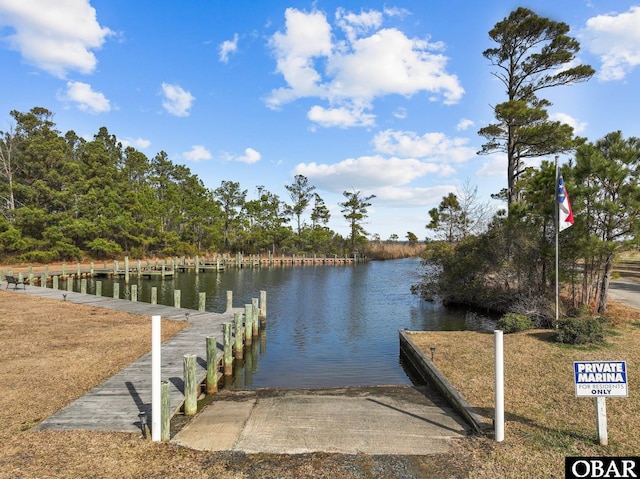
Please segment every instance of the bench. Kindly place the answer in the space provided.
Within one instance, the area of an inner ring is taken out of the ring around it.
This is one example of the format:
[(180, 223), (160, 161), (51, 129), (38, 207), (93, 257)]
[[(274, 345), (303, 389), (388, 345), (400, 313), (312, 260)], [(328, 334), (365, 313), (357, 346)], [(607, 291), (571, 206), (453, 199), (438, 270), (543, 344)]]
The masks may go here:
[(8, 289), (9, 285), (12, 284), (14, 285), (14, 289), (17, 289), (18, 285), (23, 285), (23, 288), (26, 289), (26, 284), (28, 283), (23, 280), (19, 280), (17, 277), (13, 276), (5, 276), (6, 282), (7, 280), (7, 285), (6, 289)]

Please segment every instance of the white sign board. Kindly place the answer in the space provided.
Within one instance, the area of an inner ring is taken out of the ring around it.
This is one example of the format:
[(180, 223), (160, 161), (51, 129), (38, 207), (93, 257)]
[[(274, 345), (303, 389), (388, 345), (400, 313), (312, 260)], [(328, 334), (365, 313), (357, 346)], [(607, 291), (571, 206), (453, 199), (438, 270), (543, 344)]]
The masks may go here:
[(574, 361), (575, 389), (577, 397), (628, 397), (627, 376), (626, 361)]

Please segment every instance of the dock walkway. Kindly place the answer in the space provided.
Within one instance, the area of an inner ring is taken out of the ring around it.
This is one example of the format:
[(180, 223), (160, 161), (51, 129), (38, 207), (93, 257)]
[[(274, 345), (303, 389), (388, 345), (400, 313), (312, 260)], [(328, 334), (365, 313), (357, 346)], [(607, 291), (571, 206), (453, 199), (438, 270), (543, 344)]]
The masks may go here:
[[(16, 294), (24, 294), (60, 300), (66, 295), (64, 300), (74, 303), (150, 316), (159, 315), (164, 319), (187, 320), (187, 313), (190, 325), (161, 345), (161, 377), (170, 383), (170, 403), (172, 412), (176, 412), (184, 403), (183, 386), (183, 355), (194, 353), (197, 357), (197, 377), (198, 383), (206, 377), (206, 336), (215, 336), (218, 343), (218, 357), (222, 356), (222, 323), (233, 321), (234, 311), (223, 313), (213, 313), (126, 300), (37, 287), (28, 287), (24, 289), (15, 290)], [(150, 424), (151, 414), (151, 351), (121, 371), (40, 423), (35, 429), (48, 430), (90, 430), (140, 432), (139, 412), (145, 412)]]

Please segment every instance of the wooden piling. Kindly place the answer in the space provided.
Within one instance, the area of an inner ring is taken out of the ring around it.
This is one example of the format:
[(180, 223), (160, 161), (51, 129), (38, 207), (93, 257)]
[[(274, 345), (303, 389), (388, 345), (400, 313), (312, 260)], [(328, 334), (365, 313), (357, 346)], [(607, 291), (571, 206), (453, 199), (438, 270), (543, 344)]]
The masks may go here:
[(260, 292), (260, 306), (259, 319), (262, 326), (266, 324), (267, 300), (266, 302), (266, 291), (262, 290)]
[(138, 300), (138, 289), (137, 285), (134, 284), (130, 286), (131, 290), (131, 301), (133, 302), (137, 302)]
[(241, 360), (243, 357), (243, 337), (244, 335), (242, 319), (242, 314), (239, 312), (234, 312), (235, 337), (235, 358)]
[(233, 291), (226, 291), (226, 308), (225, 312), (229, 312), (232, 310), (233, 296)]
[(69, 275), (67, 279), (67, 291), (72, 292), (73, 290), (73, 285), (74, 281), (73, 276)]
[(161, 441), (170, 441), (170, 422), (171, 418), (170, 395), (170, 385), (169, 381), (161, 381), (161, 417), (160, 426), (161, 432), (160, 437)]
[(223, 327), (224, 337), (223, 350), (224, 348), (224, 357), (223, 361), (224, 365), (224, 376), (231, 376), (233, 372), (232, 342), (232, 327), (231, 323), (224, 323)]
[(216, 337), (206, 337), (207, 363), (207, 369), (206, 390), (207, 394), (215, 393), (218, 389), (218, 379), (217, 346)]
[(253, 323), (253, 308), (251, 304), (245, 304), (245, 345), (249, 347), (252, 343), (253, 329), (252, 321)]
[(113, 287), (113, 298), (115, 299), (119, 299), (120, 297), (120, 291), (119, 293), (120, 288), (120, 284), (116, 282), (114, 282)]
[(157, 286), (156, 288), (155, 286), (151, 288), (151, 296), (150, 301), (152, 305), (156, 305), (157, 303)]
[(129, 260), (128, 256), (125, 256), (124, 261), (125, 267), (124, 265), (125, 271), (124, 269), (125, 280), (125, 284), (129, 284), (130, 280), (129, 261)]
[(57, 290), (58, 288), (59, 290), (59, 278), (57, 275), (53, 277), (52, 288)]
[(96, 281), (96, 296), (102, 296), (102, 281)]
[(259, 333), (259, 315), (258, 298), (252, 298), (252, 333), (253, 337), (257, 337)]
[(87, 280), (86, 278), (82, 278), (80, 281), (80, 292), (83, 294), (87, 294)]
[(196, 379), (196, 355), (192, 354), (187, 354), (183, 356), (184, 384), (184, 394), (185, 398), (184, 403), (184, 414), (187, 416), (191, 416), (195, 415), (197, 411), (198, 385)]
[(203, 312), (205, 311), (206, 303), (206, 292), (199, 292), (199, 298), (198, 307), (198, 311)]
[(179, 308), (181, 307), (181, 290), (174, 290), (174, 307)]

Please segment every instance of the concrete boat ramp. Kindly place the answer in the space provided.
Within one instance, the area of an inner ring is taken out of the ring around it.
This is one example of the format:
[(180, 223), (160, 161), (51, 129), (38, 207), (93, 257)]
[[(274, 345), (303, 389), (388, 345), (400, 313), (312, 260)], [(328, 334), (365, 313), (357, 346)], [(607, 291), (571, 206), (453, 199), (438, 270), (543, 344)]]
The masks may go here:
[[(432, 389), (403, 386), (381, 386), (295, 390), (262, 389), (254, 390), (223, 390), (172, 438), (171, 442), (189, 448), (214, 451), (231, 450), (249, 453), (286, 453), (321, 452), (412, 455), (441, 453), (449, 450), (451, 440), (469, 435), (469, 426)], [(183, 355), (197, 354), (198, 379), (206, 376), (206, 336), (222, 337), (222, 324), (233, 321), (233, 311), (225, 313), (211, 313), (44, 288), (28, 287), (15, 293), (26, 294), (150, 316), (159, 315), (166, 319), (189, 320), (190, 326), (162, 344), (162, 377), (169, 380), (171, 387), (171, 410), (178, 411), (183, 403)], [(35, 429), (48, 430), (88, 430), (140, 432), (139, 414), (142, 410), (151, 418), (151, 352), (39, 424)]]

